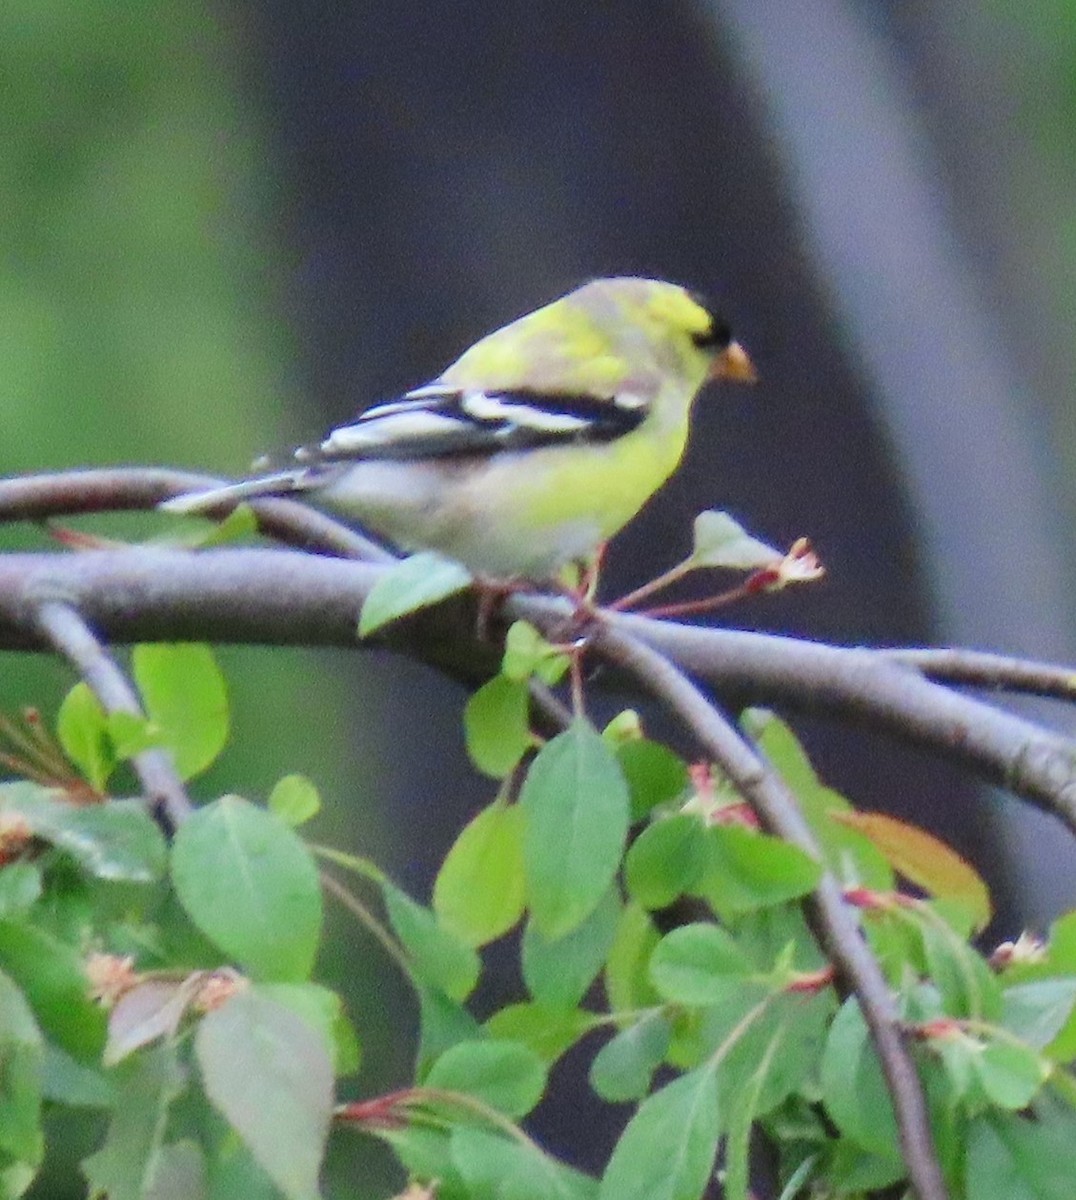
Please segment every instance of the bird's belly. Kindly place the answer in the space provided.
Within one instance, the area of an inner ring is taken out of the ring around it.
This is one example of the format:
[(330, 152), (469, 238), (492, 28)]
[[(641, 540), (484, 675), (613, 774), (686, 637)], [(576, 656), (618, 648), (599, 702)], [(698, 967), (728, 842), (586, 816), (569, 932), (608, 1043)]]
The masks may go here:
[(519, 575), (546, 578), (567, 562), (585, 558), (629, 520), (675, 467), (679, 454), (656, 455), (644, 442), (637, 448), (620, 443), (614, 456), (611, 446), (589, 447), (581, 465), (578, 449), (556, 448), (528, 452), (525, 456), (508, 453), (480, 461), (447, 459), (413, 464), (379, 461), (359, 462), (318, 496), (326, 507), (407, 549), (434, 549), (461, 562), (474, 572), (497, 577)]

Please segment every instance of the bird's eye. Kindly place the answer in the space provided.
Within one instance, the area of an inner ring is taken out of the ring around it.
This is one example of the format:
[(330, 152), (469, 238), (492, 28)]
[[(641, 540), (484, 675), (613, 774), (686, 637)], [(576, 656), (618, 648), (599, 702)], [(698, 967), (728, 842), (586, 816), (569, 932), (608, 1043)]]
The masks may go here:
[(709, 326), (705, 329), (691, 334), (692, 340), (699, 349), (719, 351), (725, 349), (732, 342), (732, 332), (727, 322), (716, 314), (716, 307), (707, 297), (697, 292), (689, 292), (690, 299), (709, 317)]
[(701, 349), (723, 350), (732, 342), (732, 333), (728, 323), (718, 318), (712, 316), (709, 329), (691, 334), (692, 340), (697, 347)]

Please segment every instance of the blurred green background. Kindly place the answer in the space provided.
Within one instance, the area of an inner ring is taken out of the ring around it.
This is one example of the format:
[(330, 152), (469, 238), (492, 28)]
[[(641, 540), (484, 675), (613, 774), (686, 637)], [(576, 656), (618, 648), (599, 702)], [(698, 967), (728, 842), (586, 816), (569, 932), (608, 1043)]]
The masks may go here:
[[(633, 272), (673, 278), (724, 296), (736, 329), (763, 372), (759, 388), (705, 400), (685, 469), (613, 550), (610, 594), (652, 575), (686, 548), (694, 512), (724, 505), (769, 541), (812, 535), (831, 570), (826, 585), (730, 615), (740, 623), (849, 642), (957, 641), (1059, 659), (1076, 659), (1072, 382), (1076, 371), (1076, 5), (1066, 0), (878, 4), (860, 0), (629, 0), (585, 7), (567, 0), (379, 3), (7, 0), (0, 10), (0, 466), (5, 475), (86, 465), (164, 463), (236, 475), (261, 451), (289, 443), (434, 374), (474, 338), (595, 274)], [(328, 802), (318, 836), (375, 855), (420, 896), (459, 823), (488, 793), (461, 758), (458, 691), (416, 666), (355, 656), (229, 648), (222, 653), (234, 693), (236, 742), (202, 793), (238, 788), (258, 796), (287, 770), (311, 774)], [(1074, 857), (1044, 818), (1020, 814), (921, 758), (807, 722), (802, 727), (824, 773), (863, 805), (904, 811), (955, 841), (1000, 880), (1006, 933), (1073, 903)], [(390, 974), (371, 982), (372, 948), (341, 921), (341, 950), (324, 971), (347, 987), (369, 1054), (361, 1095), (402, 1079), (410, 1049), (410, 1003)], [(71, 680), (61, 666), (16, 655), (4, 661), (0, 705), (51, 707)], [(569, 1111), (543, 1114), (541, 1131), (553, 1148), (584, 1165), (603, 1157), (605, 1132)], [(386, 1195), (389, 1184), (336, 1146), (329, 1195)], [(39, 530), (1, 530), (3, 547), (48, 547)], [(79, 1194), (56, 1171), (37, 1195)], [(150, 517), (91, 529), (160, 528)]]

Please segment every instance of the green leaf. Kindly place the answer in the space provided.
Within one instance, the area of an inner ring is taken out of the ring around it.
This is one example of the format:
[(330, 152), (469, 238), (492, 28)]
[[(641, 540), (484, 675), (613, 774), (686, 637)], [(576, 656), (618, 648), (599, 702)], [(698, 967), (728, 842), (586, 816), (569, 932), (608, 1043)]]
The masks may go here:
[(1048, 979), (1013, 985), (1003, 990), (1001, 1024), (1027, 1044), (1040, 1050), (1048, 1047), (1066, 1025), (1076, 1003), (1076, 978), (1064, 978)]
[(210, 1166), (210, 1179), (209, 1200), (280, 1200), (280, 1192), (248, 1148), (230, 1128), (222, 1123), (223, 1133), (213, 1148)]
[(42, 890), (41, 871), (36, 865), (26, 862), (14, 862), (4, 865), (0, 871), (0, 919), (5, 919), (22, 916), (40, 897)]
[(720, 1133), (717, 1086), (713, 1070), (707, 1067), (685, 1074), (644, 1100), (620, 1137), (600, 1183), (599, 1200), (699, 1200), (713, 1171)]
[(42, 1094), (44, 1098), (67, 1106), (78, 1108), (111, 1108), (115, 1101), (115, 1090), (110, 1073), (106, 1074), (95, 1067), (83, 1065), (55, 1045), (47, 1043), (45, 1047), (42, 1077)]
[[(765, 994), (753, 1000), (749, 987), (744, 989), (741, 1003), (744, 1015), (753, 1017), (745, 1028), (739, 1026), (743, 1018), (731, 1020), (734, 1009), (729, 1010), (729, 1025), (721, 1030), (715, 1024), (706, 1030), (708, 1038), (707, 1053), (712, 1053), (728, 1039), (734, 1038), (722, 1061), (719, 1077), (721, 1106), (730, 1111), (737, 1110), (747, 1092), (755, 1089), (753, 1103), (757, 1115), (767, 1115), (795, 1092), (815, 1092), (815, 1080), (836, 1006), (832, 994), (825, 992), (813, 995), (792, 993)], [(775, 1038), (779, 1047), (763, 1076), (756, 1077), (757, 1068)], [(758, 1011), (756, 1007), (762, 997), (766, 998), (765, 1007)]]
[(761, 1101), (766, 1082), (782, 1044), (785, 1034), (785, 1027), (781, 1026), (771, 1033), (761, 1053), (754, 1058), (752, 1070), (742, 1086), (737, 1088), (737, 1102), (731, 1109), (726, 1143), (723, 1200), (750, 1200), (749, 1185), (749, 1156), (752, 1126), (762, 1111)]
[(708, 861), (697, 884), (690, 890), (709, 904), (722, 917), (781, 904), (808, 894), (817, 884), (821, 874), (821, 865), (802, 850), (779, 838), (737, 825), (717, 825), (705, 830), (705, 842)]
[[(1005, 985), (1005, 1002), (1007, 1006), (1007, 994), (1013, 985), (1054, 980), (1069, 980), (1076, 976), (1076, 912), (1070, 912), (1057, 919), (1051, 926), (1044, 956), (1037, 953), (1032, 961), (1015, 961), (1005, 969), (1002, 978)], [(1076, 1007), (1046, 1047), (1050, 1056), (1059, 1062), (1067, 1063), (1076, 1058)], [(1027, 1039), (1037, 1045), (1030, 1031), (1030, 1015)], [(1048, 1010), (1050, 1003), (1043, 998), (1042, 1006)], [(1014, 1032), (1024, 1036), (1021, 1030), (1014, 1028)]]
[(502, 674), (512, 680), (526, 683), (535, 674), (544, 682), (551, 685), (559, 681), (569, 664), (568, 656), (558, 651), (527, 621), (518, 620), (511, 625), (506, 635), (504, 656), (502, 662)]
[(33, 926), (0, 920), (0, 969), (6, 971), (28, 1000), (38, 1023), (47, 1036), (79, 1060), (94, 1060), (100, 1055), (105, 1039), (105, 1013), (88, 998), (88, 984), (81, 957), (75, 949)]
[[(378, 1137), (390, 1147), (409, 1177), (416, 1181), (436, 1181), (436, 1195), (439, 1200), (472, 1200), (470, 1195), (451, 1157), (451, 1133), (454, 1127), (446, 1122), (435, 1125), (428, 1125), (415, 1122), (402, 1122), (371, 1127), (368, 1132)], [(220, 1200), (232, 1200), (229, 1196)]]
[(929, 894), (958, 903), (967, 910), (976, 930), (980, 930), (988, 924), (992, 915), (992, 903), (987, 886), (975, 869), (947, 845), (924, 830), (884, 813), (855, 811), (834, 815), (834, 819), (859, 831), (871, 841), (901, 875)]
[(316, 868), (307, 848), (285, 823), (236, 796), (226, 796), (194, 813), (177, 831), (173, 848), (172, 875), (181, 903), (200, 930), (258, 980), (301, 981), (308, 977), (316, 955), (322, 917), (322, 900)]
[(655, 987), (666, 1000), (689, 1005), (707, 1005), (715, 1003), (731, 990), (740, 990), (745, 979), (756, 973), (753, 965), (730, 935), (717, 926), (709, 923), (694, 923), (674, 929), (660, 941), (650, 960), (650, 977)]
[(670, 904), (681, 895), (692, 891), (710, 860), (705, 828), (699, 818), (691, 814), (680, 813), (656, 821), (643, 831), (628, 850), (625, 861), (625, 885), (632, 898), (648, 909), (660, 909)]
[(281, 778), (274, 786), (268, 798), (267, 805), (270, 812), (292, 827), (298, 827), (317, 815), (321, 807), (321, 800), (317, 787), (305, 776), (298, 774), (290, 774)]
[(510, 1117), (521, 1118), (533, 1109), (542, 1097), (546, 1083), (546, 1069), (543, 1060), (526, 1046), (517, 1042), (486, 1039), (458, 1043), (447, 1050), (434, 1062), (425, 1081), (425, 1087), (462, 1092), (475, 1097)]
[(107, 720), (107, 731), (116, 757), (120, 760), (127, 760), (149, 748), (162, 745), (162, 733), (157, 725), (141, 715), (122, 711), (108, 713)]
[(19, 1161), (35, 1166), (40, 1162), (44, 1148), (41, 1113), (44, 1042), (28, 1003), (13, 981), (0, 972), (0, 1151)]
[[(832, 1178), (841, 1190), (841, 1195), (861, 1200), (864, 1195), (872, 1196), (906, 1178), (906, 1171), (903, 1162), (870, 1154), (855, 1143), (843, 1138), (838, 1138), (829, 1144), (824, 1178)], [(900, 1200), (912, 1200), (905, 1195)]]
[(69, 854), (87, 874), (112, 882), (149, 883), (161, 878), (166, 866), (167, 851), (162, 832), (139, 801), (119, 801), (90, 805), (76, 805), (40, 791), (23, 797), (12, 806), (24, 816), (35, 835)]
[(643, 738), (643, 730), (642, 719), (637, 711), (631, 708), (622, 710), (609, 720), (601, 732), (603, 739), (612, 747), (616, 749), (627, 743), (637, 741)]
[(229, 727), (228, 699), (224, 678), (210, 648), (199, 643), (137, 644), (132, 655), (133, 671), (148, 717), (160, 731), (161, 744), (172, 751), (178, 773), (185, 781), (205, 771), (216, 759), (227, 742)]
[(419, 977), (430, 985), (441, 990), (453, 1000), (462, 1001), (471, 993), (479, 977), (481, 964), (477, 954), (472, 947), (438, 923), (436, 915), (385, 880), (382, 889), (388, 915), (393, 928), (411, 957)]
[(971, 1124), (968, 1135), (966, 1188), (969, 1200), (1071, 1200), (1073, 1192), (1072, 1149), (1076, 1135), (1071, 1109), (1061, 1112), (1059, 1106), (1048, 1108), (1037, 1104), (1034, 1120), (1007, 1114), (988, 1113), (977, 1117)]
[(477, 1039), (482, 1036), (483, 1031), (471, 1013), (440, 990), (418, 983), (417, 988), (420, 1005), (419, 1047), (417, 1056), (416, 1077), (419, 1082), (423, 1081), (431, 1066), (447, 1049), (458, 1043)]
[(616, 748), (617, 758), (629, 789), (632, 823), (644, 820), (655, 807), (684, 800), (690, 788), (690, 778), (684, 761), (662, 744), (643, 738), (638, 738), (618, 744)]
[(817, 840), (827, 866), (846, 884), (857, 884), (880, 891), (892, 890), (895, 883), (893, 870), (879, 850), (861, 833), (839, 822), (840, 815), (854, 811), (851, 804), (837, 792), (821, 783), (814, 771), (806, 754), (791, 728), (766, 709), (745, 710), (741, 722), (794, 793), (801, 809)]
[(330, 989), (315, 983), (283, 984), (258, 984), (255, 989), (258, 994), (288, 1009), (305, 1021), (310, 1028), (321, 1034), (327, 1052), (333, 1060), (334, 1074), (339, 1077), (357, 1071), (360, 1060), (360, 1049), (357, 1037), (345, 1014), (342, 998)]
[(694, 545), (690, 561), (696, 567), (716, 567), (747, 571), (777, 564), (784, 558), (782, 552), (749, 535), (743, 527), (726, 512), (711, 510), (699, 514), (694, 521)]
[(526, 682), (513, 680), (503, 675), (496, 675), (480, 687), (469, 699), (464, 709), (464, 730), (468, 754), (478, 770), (496, 780), (509, 775), (530, 747), (533, 741), (529, 725), (529, 691)]
[(362, 607), (358, 630), (360, 637), (365, 637), (387, 624), (415, 611), (434, 604), (468, 587), (472, 581), (470, 573), (460, 564), (431, 552), (426, 552), (411, 556), (385, 570), (371, 589)]
[(629, 794), (615, 757), (591, 726), (579, 721), (545, 745), (533, 761), (521, 791), (520, 802), (526, 816), (524, 860), (528, 896), (533, 922), (547, 938), (558, 939), (579, 925), (598, 905), (617, 872), (625, 844), (629, 819)]
[(918, 910), (924, 951), (929, 975), (941, 993), (945, 1014), (956, 1017), (995, 1020), (1001, 1013), (1001, 990), (997, 979), (983, 958), (963, 939), (927, 909)]
[(206, 1164), (201, 1146), (191, 1139), (187, 1138), (161, 1147), (157, 1157), (156, 1168), (150, 1189), (144, 1200), (204, 1200), (207, 1193)]
[(553, 1159), (532, 1142), (515, 1140), (488, 1130), (463, 1125), (453, 1128), (451, 1135), (451, 1150), (453, 1162), (465, 1182), (467, 1198), (496, 1197), (500, 1200), (595, 1200), (597, 1185), (593, 1179)]
[(861, 1146), (883, 1158), (900, 1160), (900, 1146), (897, 1126), (885, 1081), (857, 1001), (851, 996), (841, 1007), (831, 1025), (821, 1064), (822, 1099), (830, 1116), (841, 1132)]
[(239, 504), (221, 520), (208, 524), (202, 523), (198, 531), (198, 537), (193, 543), (193, 547), (204, 548), (227, 545), (255, 536), (258, 532), (258, 519), (253, 507), (248, 503), (244, 502)]
[(595, 1092), (605, 1100), (615, 1103), (641, 1099), (650, 1090), (653, 1075), (664, 1059), (670, 1044), (671, 1030), (667, 1019), (661, 1011), (654, 1011), (619, 1032), (603, 1046), (592, 1062), (589, 1075), (591, 1085)]
[(1047, 1078), (1049, 1069), (1040, 1057), (1032, 1048), (1005, 1040), (998, 1039), (989, 1041), (974, 1060), (975, 1071), (984, 1092), (991, 1102), (999, 1107), (1016, 1111), (1026, 1108)]
[(535, 1000), (554, 1007), (571, 1008), (579, 1003), (600, 971), (610, 949), (618, 927), (621, 907), (617, 888), (611, 887), (598, 905), (582, 923), (563, 937), (554, 940), (546, 939), (533, 922), (529, 922), (524, 932), (521, 951), (523, 977), (528, 990)]
[(552, 1064), (594, 1027), (591, 1013), (575, 1008), (556, 1008), (539, 1003), (516, 1003), (508, 1006), (494, 1013), (485, 1024), (484, 1029), (494, 1039), (519, 1042), (527, 1046), (544, 1062)]
[(108, 730), (106, 717), (103, 708), (86, 683), (81, 682), (73, 686), (63, 700), (57, 715), (56, 731), (58, 739), (68, 759), (77, 766), (88, 782), (99, 792), (103, 792), (111, 775), (117, 764)]
[(755, 1011), (771, 994), (771, 990), (763, 981), (745, 980), (739, 988), (726, 992), (712, 1005), (688, 1007), (665, 1006), (673, 1035), (665, 1062), (681, 1070), (690, 1070), (711, 1059), (720, 1048), (724, 1057), (718, 1077), (720, 1102), (726, 1059), (744, 1035), (742, 1024), (749, 1026), (760, 1018)]
[(314, 1200), (318, 1195), (318, 1177), (332, 1113), (333, 1099), (333, 1068), (323, 1036), (289, 1009), (252, 989), (234, 996), (202, 1019), (195, 1036), (195, 1051), (208, 1099), (238, 1133), (258, 1163), (289, 1200)]
[(655, 1005), (661, 1000), (650, 980), (649, 965), (651, 955), (661, 938), (648, 913), (637, 904), (627, 904), (623, 910), (605, 968), (605, 988), (613, 1011), (630, 1011)]
[(443, 862), (434, 885), (432, 904), (441, 925), (471, 946), (480, 946), (499, 937), (516, 925), (523, 913), (525, 902), (523, 859), (523, 811), (516, 805), (507, 805), (498, 801), (479, 812), (462, 831)]
[(105, 1142), (101, 1149), (83, 1161), (82, 1168), (94, 1194), (107, 1194), (110, 1200), (147, 1200), (154, 1195), (159, 1170), (169, 1168), (168, 1158), (162, 1156), (168, 1110), (183, 1088), (183, 1076), (176, 1061), (174, 1047), (162, 1046), (135, 1055), (115, 1069), (116, 1101)]
[(985, 1097), (977, 1080), (976, 1061), (982, 1053), (982, 1044), (975, 1038), (960, 1031), (931, 1039), (931, 1047), (941, 1063), (953, 1094), (957, 1098), (980, 1106)]

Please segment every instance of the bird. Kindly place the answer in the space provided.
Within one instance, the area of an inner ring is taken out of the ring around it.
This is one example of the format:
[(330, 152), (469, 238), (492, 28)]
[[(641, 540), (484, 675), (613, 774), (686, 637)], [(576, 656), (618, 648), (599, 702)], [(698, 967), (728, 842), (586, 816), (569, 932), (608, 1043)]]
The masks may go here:
[(751, 382), (757, 377), (751, 359), (713, 303), (677, 284), (641, 277), (598, 278), (481, 338), (431, 382), (363, 412), (316, 443), (299, 447), (283, 467), (236, 483), (172, 498), (159, 506), (168, 512), (222, 514), (243, 500), (295, 494), (407, 552), (433, 550), (483, 579), (553, 579), (565, 566), (592, 563), (600, 547), (629, 522), (678, 467), (686, 448), (695, 396), (709, 380)]

